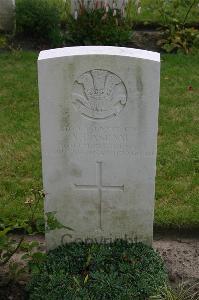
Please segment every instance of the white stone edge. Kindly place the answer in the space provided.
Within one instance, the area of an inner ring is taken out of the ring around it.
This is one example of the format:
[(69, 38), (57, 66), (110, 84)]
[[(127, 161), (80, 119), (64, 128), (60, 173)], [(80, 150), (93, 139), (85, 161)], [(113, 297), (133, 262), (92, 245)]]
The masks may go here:
[(110, 55), (115, 56), (130, 57), (148, 60), (160, 62), (160, 54), (157, 52), (148, 51), (139, 49), (122, 47), (106, 46), (77, 46), (75, 47), (69, 47), (59, 48), (41, 51), (38, 58), (38, 61), (40, 61), (57, 58), (76, 56), (93, 55)]

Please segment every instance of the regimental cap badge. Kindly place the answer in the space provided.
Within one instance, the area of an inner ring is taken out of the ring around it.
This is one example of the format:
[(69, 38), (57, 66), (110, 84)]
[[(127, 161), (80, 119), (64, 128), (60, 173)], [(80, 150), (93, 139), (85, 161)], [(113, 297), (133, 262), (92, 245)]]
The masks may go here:
[(72, 93), (73, 99), (73, 103), (76, 109), (84, 116), (89, 118), (98, 120), (102, 119), (106, 119), (117, 115), (125, 106), (127, 101), (127, 94), (125, 86), (121, 79), (115, 74), (111, 72), (106, 70), (94, 69), (95, 70), (88, 71), (84, 73), (75, 80)]

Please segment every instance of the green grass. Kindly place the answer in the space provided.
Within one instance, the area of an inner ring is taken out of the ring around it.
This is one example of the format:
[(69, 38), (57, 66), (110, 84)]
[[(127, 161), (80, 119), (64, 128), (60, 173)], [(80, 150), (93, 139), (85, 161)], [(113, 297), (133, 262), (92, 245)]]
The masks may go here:
[(1, 126), (0, 135), (0, 156), (1, 160), (0, 167), (0, 195), (1, 199), (0, 204), (0, 218), (8, 222), (14, 219), (18, 220), (26, 218), (27, 210), (24, 204), (26, 197), (30, 192), (31, 187), (36, 186), (41, 186), (41, 166), (39, 136), (39, 119), (38, 102), (37, 79), (36, 61), (37, 57), (37, 53), (16, 52), (15, 53), (1, 54), (0, 59), (0, 122)]
[[(161, 16), (158, 11), (158, 10), (155, 5), (158, 1), (159, 0), (153, 1), (155, 0), (141, 0), (141, 13), (139, 14), (138, 15), (134, 8), (132, 12), (133, 19), (138, 23), (150, 24), (152, 23), (157, 24), (161, 24), (163, 21)], [(192, 9), (187, 20), (188, 25), (189, 24), (194, 24), (199, 22), (199, 8), (197, 4), (197, 2)], [(183, 5), (182, 5), (178, 8), (177, 13), (177, 15), (180, 21), (183, 21), (186, 15), (187, 11), (187, 7)], [(192, 1), (189, 2), (192, 3)]]
[[(198, 174), (199, 160), (199, 129), (198, 125), (199, 97), (199, 61), (198, 56), (168, 55), (163, 57), (161, 75), (161, 89), (160, 106), (157, 167), (156, 192), (156, 216), (155, 220), (156, 224), (161, 225), (183, 226), (187, 227), (199, 225), (199, 200), (198, 196), (199, 188), (199, 178)], [(193, 90), (189, 91), (189, 85)]]
[[(160, 109), (159, 126), (156, 194), (155, 225), (167, 227), (199, 227), (199, 202), (197, 197), (199, 184), (197, 177), (199, 158), (198, 128), (199, 70), (199, 61), (198, 56), (170, 55), (162, 55)], [(39, 121), (37, 81), (37, 72), (36, 65), (37, 53), (29, 52), (0, 53), (0, 136), (0, 213), (0, 220), (7, 223), (19, 220), (23, 220), (27, 217), (28, 209), (24, 203), (32, 187), (42, 187), (41, 172), (41, 165)], [(193, 91), (189, 91), (188, 86), (192, 86)], [(39, 216), (43, 214), (41, 206)]]

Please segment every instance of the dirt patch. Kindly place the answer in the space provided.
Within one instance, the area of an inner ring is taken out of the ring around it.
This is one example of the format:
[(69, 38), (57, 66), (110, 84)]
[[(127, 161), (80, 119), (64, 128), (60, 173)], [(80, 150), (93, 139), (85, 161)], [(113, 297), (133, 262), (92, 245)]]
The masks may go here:
[(158, 51), (158, 52), (162, 51), (160, 47), (160, 45), (158, 45), (158, 41), (163, 39), (164, 32), (163, 31), (149, 30), (135, 30), (133, 33), (132, 42), (129, 43), (128, 46), (129, 47), (152, 51)]
[[(19, 251), (13, 255), (10, 261), (11, 268), (10, 270), (8, 265), (7, 263), (4, 267), (0, 266), (0, 300), (24, 300), (28, 299), (28, 296), (26, 291), (26, 287), (27, 283), (30, 279), (30, 275), (27, 271), (23, 272), (20, 272), (26, 265), (25, 261), (21, 259), (22, 255), (24, 255), (24, 252), (20, 251)], [(36, 236), (26, 236), (24, 240), (25, 242), (29, 242), (36, 241), (40, 243), (40, 245), (36, 250), (38, 251), (45, 252), (45, 240), (43, 235), (38, 235)], [(15, 234), (11, 234), (13, 240), (18, 241), (21, 239), (21, 235)], [(15, 268), (11, 266), (15, 264), (19, 267)]]
[(154, 241), (153, 245), (155, 249), (159, 252), (166, 265), (168, 272), (170, 281), (176, 284), (181, 281), (195, 281), (199, 280), (199, 239), (187, 239), (171, 240), (167, 240), (158, 240)]
[(28, 299), (28, 298), (27, 294), (25, 290), (25, 286), (22, 285), (17, 283), (13, 283), (3, 287), (0, 287), (0, 300), (24, 300)]

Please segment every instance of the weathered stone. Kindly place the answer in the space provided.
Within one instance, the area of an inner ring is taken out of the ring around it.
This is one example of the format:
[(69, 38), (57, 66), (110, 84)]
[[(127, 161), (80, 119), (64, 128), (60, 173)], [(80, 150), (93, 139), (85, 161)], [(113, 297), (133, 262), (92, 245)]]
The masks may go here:
[(14, 17), (15, 1), (13, 0), (0, 0), (0, 30), (8, 32), (13, 30), (14, 26)]
[(156, 146), (158, 122), (159, 80), (160, 59), (158, 53), (127, 48), (101, 47), (74, 47), (41, 51), (38, 62), (41, 123), (41, 134), (44, 188), (46, 193), (45, 212), (55, 214), (57, 220), (61, 223), (72, 228), (73, 232), (63, 228), (50, 231), (46, 235), (48, 249), (54, 248), (62, 243), (74, 241), (93, 241), (104, 242), (119, 238), (142, 241), (149, 244), (152, 242), (156, 161)]

